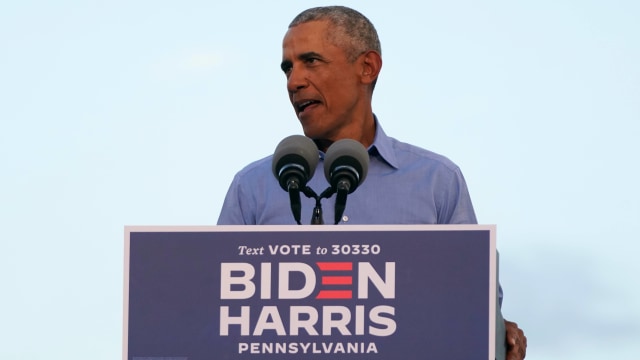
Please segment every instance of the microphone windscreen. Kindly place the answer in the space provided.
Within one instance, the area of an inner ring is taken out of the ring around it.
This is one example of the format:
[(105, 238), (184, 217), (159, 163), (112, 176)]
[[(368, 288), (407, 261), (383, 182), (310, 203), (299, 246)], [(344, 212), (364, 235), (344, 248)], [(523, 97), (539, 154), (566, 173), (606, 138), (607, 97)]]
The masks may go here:
[(319, 160), (318, 148), (314, 142), (308, 137), (301, 135), (292, 135), (283, 139), (276, 147), (272, 161), (272, 171), (275, 177), (281, 182), (280, 173), (283, 167), (290, 165), (303, 168), (306, 179), (301, 179), (305, 182), (312, 178)]
[(341, 167), (351, 167), (357, 172), (358, 180), (358, 184), (353, 184), (357, 186), (362, 183), (365, 179), (367, 175), (369, 163), (369, 155), (365, 147), (358, 141), (351, 139), (343, 139), (335, 142), (328, 148), (325, 158), (324, 169), (325, 177), (332, 184), (332, 175), (335, 169)]

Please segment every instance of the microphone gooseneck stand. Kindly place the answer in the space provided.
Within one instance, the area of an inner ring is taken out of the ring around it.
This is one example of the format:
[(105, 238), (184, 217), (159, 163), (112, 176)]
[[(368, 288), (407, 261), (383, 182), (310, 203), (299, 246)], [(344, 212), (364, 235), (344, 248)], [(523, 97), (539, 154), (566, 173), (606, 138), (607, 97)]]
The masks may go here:
[[(324, 223), (322, 210), (321, 199), (326, 198), (330, 198), (335, 192), (333, 188), (329, 187), (323, 191), (320, 195), (317, 195), (314, 190), (307, 186), (302, 190), (303, 194), (309, 198), (313, 198), (316, 201), (311, 220), (310, 225), (323, 225)], [(301, 225), (299, 219), (296, 219), (298, 225)], [(334, 224), (338, 224), (337, 220)], [(339, 217), (336, 218), (339, 220)]]
[(300, 225), (301, 215), (301, 211), (300, 188), (298, 179), (294, 178), (292, 178), (287, 181), (287, 191), (289, 195), (290, 204), (293, 216), (296, 223)]

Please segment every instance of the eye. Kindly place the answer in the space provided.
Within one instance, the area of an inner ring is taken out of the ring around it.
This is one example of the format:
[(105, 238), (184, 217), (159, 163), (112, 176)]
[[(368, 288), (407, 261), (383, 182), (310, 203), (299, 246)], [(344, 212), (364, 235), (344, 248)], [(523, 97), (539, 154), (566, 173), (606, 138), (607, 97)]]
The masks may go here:
[(281, 64), (281, 70), (286, 74), (288, 74), (291, 70), (293, 66), (292, 62), (286, 61)]

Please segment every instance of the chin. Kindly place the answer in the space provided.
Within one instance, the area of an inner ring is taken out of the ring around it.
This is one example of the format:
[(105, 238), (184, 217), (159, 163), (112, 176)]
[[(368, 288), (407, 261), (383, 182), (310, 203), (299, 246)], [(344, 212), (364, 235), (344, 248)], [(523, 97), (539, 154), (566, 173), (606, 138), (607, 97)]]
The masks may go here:
[(326, 139), (328, 135), (326, 127), (322, 126), (317, 126), (322, 124), (322, 121), (316, 120), (306, 119), (306, 121), (301, 121), (301, 124), (303, 132), (306, 136), (312, 139)]
[(305, 136), (312, 139), (313, 140), (321, 138), (317, 133), (308, 131), (303, 129), (303, 132)]
[(319, 134), (321, 133), (317, 131), (317, 130), (310, 126), (306, 126), (303, 124), (302, 123), (302, 128), (304, 135), (312, 139), (314, 139), (318, 138)]

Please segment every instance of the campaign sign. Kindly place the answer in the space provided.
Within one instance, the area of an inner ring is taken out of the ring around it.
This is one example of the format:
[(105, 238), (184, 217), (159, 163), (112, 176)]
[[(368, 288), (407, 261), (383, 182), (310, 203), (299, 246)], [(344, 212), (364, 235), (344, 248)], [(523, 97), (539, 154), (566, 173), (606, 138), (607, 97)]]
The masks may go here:
[(125, 233), (124, 345), (123, 360), (197, 360), (330, 359), (334, 360), (493, 359), (495, 350), (495, 228), (491, 226), (468, 225), (454, 226), (227, 226), (205, 227), (126, 227)]

